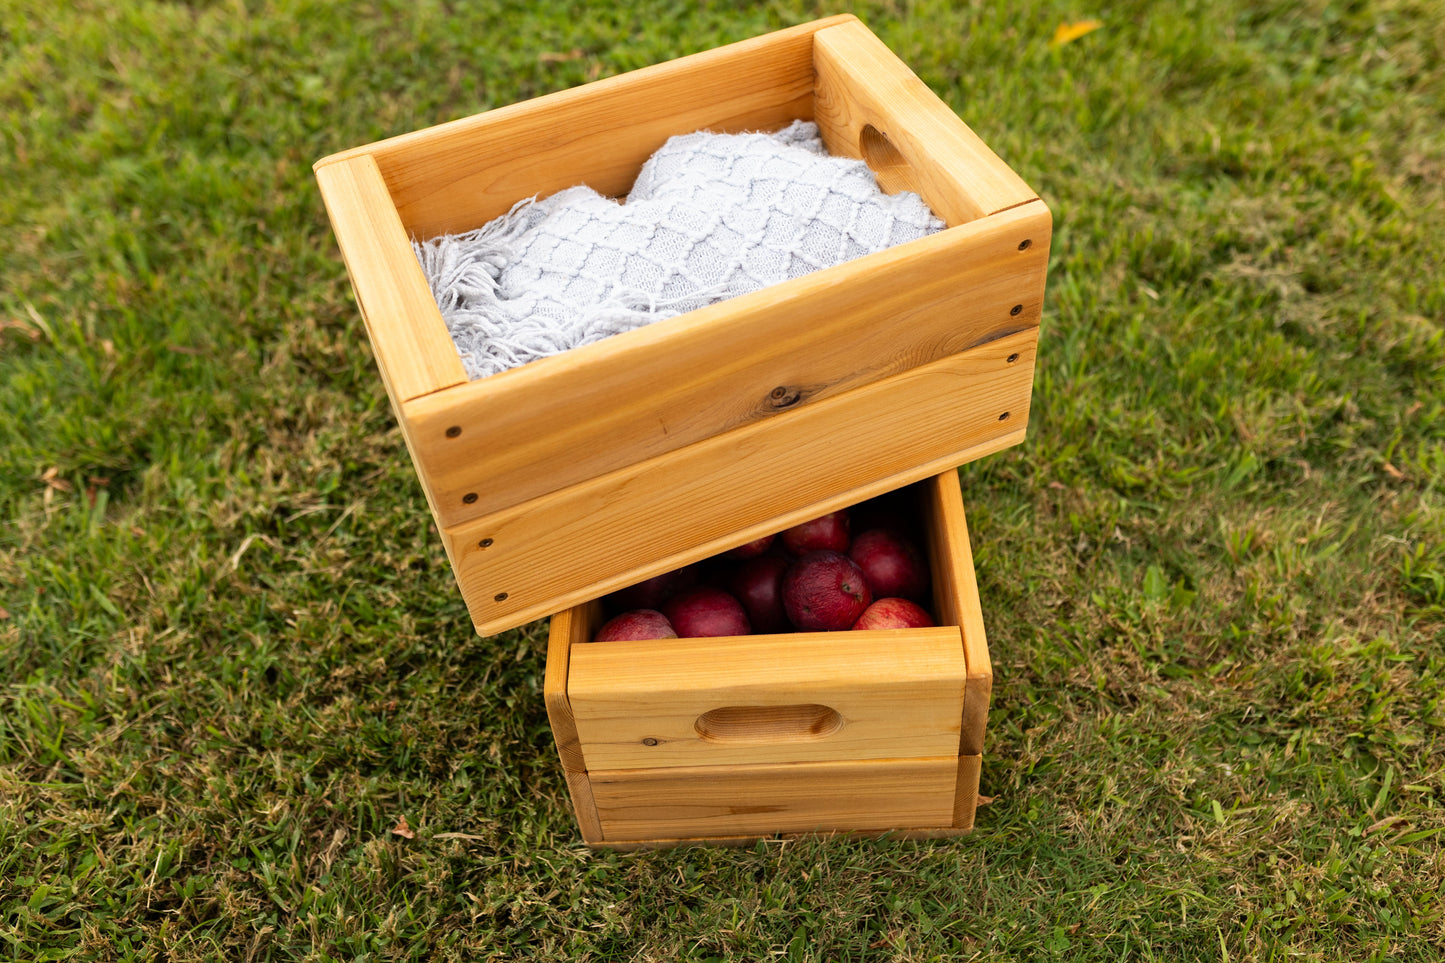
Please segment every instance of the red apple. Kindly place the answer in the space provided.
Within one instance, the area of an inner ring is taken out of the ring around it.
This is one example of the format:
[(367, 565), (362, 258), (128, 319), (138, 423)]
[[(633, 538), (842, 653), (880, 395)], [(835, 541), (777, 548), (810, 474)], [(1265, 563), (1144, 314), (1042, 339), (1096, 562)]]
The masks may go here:
[(783, 602), (788, 617), (797, 628), (804, 631), (836, 631), (850, 629), (872, 601), (872, 595), (861, 570), (851, 559), (838, 551), (822, 550), (809, 553), (793, 563), (785, 574), (783, 582)]
[(781, 539), (787, 549), (795, 556), (800, 556), (816, 551), (828, 550), (843, 553), (847, 551), (850, 543), (850, 522), (847, 510), (840, 510), (802, 523), (786, 530), (781, 535)]
[(936, 625), (928, 612), (918, 605), (906, 599), (893, 597), (879, 599), (870, 604), (853, 626), (854, 630), (863, 630), (931, 627)]
[(772, 546), (776, 536), (771, 534), (734, 548), (724, 554), (733, 559), (745, 560), (764, 555)]
[(640, 609), (623, 613), (607, 621), (593, 638), (593, 642), (609, 642), (614, 641), (677, 638), (677, 633), (667, 618), (659, 611), (648, 609)]
[(873, 528), (862, 532), (854, 540), (847, 554), (862, 570), (875, 598), (898, 597), (920, 602), (926, 599), (931, 585), (927, 564), (912, 542), (894, 530), (885, 528)]
[(729, 593), (713, 586), (698, 586), (674, 596), (664, 607), (663, 611), (682, 638), (693, 638), (749, 635), (752, 631), (747, 614), (741, 603)]
[(773, 555), (764, 555), (744, 561), (733, 574), (729, 587), (733, 595), (742, 603), (754, 631), (758, 633), (776, 633), (788, 631), (791, 627), (782, 602), (782, 579), (790, 564), (786, 559)]

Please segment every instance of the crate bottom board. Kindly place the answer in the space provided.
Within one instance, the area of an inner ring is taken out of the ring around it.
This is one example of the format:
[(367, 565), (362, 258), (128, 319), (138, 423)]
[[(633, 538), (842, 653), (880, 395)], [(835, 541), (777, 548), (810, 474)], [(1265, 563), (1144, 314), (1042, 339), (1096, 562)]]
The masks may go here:
[(583, 839), (594, 847), (625, 849), (663, 848), (681, 845), (748, 845), (761, 839), (820, 834), (839, 834), (906, 839), (940, 838), (968, 833), (973, 825), (981, 767), (981, 755), (926, 759), (566, 773)]

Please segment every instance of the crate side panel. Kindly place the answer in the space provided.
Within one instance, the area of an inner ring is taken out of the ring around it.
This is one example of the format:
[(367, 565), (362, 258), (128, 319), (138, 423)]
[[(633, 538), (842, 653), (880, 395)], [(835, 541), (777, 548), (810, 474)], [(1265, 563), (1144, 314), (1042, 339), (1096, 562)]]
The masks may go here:
[(809, 406), (788, 418), (759, 422), (445, 531), (462, 593), (480, 633), (498, 632), (713, 554), (811, 517), (923, 478), (1023, 439), (1030, 398), (1037, 329), (1031, 329)]
[[(857, 837), (905, 841), (916, 841), (954, 838), (972, 833), (975, 823), (982, 756), (961, 756), (957, 760), (957, 776), (953, 823), (947, 826), (916, 829), (897, 829), (861, 831), (829, 834)], [(788, 838), (795, 838), (808, 834), (793, 834)]]
[(940, 618), (960, 627), (967, 666), (967, 679), (960, 747), (960, 755), (976, 755), (982, 753), (987, 714), (991, 695), (992, 671), (969, 534), (958, 476), (956, 472), (938, 476), (929, 492), (927, 511), (930, 529), (943, 535), (930, 543), (930, 563), (935, 573), (935, 599)]
[(406, 410), (432, 483), (443, 526), (455, 525), (746, 425), (783, 418), (848, 391), (1040, 323), (1047, 263), (1049, 215), (1042, 202), (1037, 203), (539, 361), (415, 401)]
[(963, 700), (965, 667), (956, 626), (931, 629), (768, 635), (713, 639), (657, 640), (580, 645), (573, 649), (568, 691), (587, 770), (715, 766), (763, 763), (933, 757), (955, 752)]
[(364, 153), (344, 161), (318, 167), (315, 175), (346, 265), (381, 375), (395, 405), (468, 381), (465, 371), (373, 159)]
[(643, 163), (668, 137), (706, 128), (725, 133), (782, 128), (793, 120), (812, 118), (812, 36), (818, 29), (854, 20), (845, 16), (816, 21), (532, 99), (372, 145), (403, 222), (414, 237), (425, 238), (479, 228), (522, 199), (585, 184), (610, 197), (626, 194)]
[(951, 824), (958, 763), (956, 756), (933, 759), (592, 772), (590, 780), (605, 841), (727, 836), (734, 834), (941, 827)]
[(569, 679), (571, 672), (571, 654), (575, 646), (589, 641), (600, 621), (601, 605), (594, 601), (562, 611), (554, 616), (549, 627), (544, 683), (544, 700), (554, 738), (564, 769), (570, 772), (584, 772), (586, 767), (581, 750), (574, 710), (568, 695)]
[(968, 832), (974, 826), (978, 801), (982, 756), (978, 754), (960, 756), (957, 761), (957, 777), (955, 793), (953, 828)]
[(602, 842), (603, 834), (588, 774), (584, 772), (563, 771), (576, 818), (584, 841), (590, 845), (596, 845)]
[(730, 848), (736, 849), (753, 846), (760, 840), (773, 837), (777, 834), (765, 833), (752, 833), (752, 834), (705, 837), (606, 840), (599, 843), (588, 843), (595, 850), (632, 851), (668, 850), (682, 848), (707, 847)]
[(1036, 199), (1037, 195), (890, 50), (861, 23), (832, 26), (815, 35), (814, 58), (816, 72), (815, 115), (830, 153), (868, 159), (886, 187), (916, 190), (950, 225), (962, 224)]

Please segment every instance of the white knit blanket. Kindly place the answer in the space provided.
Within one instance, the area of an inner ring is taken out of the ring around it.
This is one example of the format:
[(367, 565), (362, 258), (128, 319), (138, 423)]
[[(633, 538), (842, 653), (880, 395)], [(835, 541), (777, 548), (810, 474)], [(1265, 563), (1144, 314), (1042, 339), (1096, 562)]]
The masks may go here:
[(583, 186), (519, 203), (507, 214), (474, 231), (414, 244), (417, 254), (469, 377), (475, 379), (924, 236), (944, 227), (915, 193), (884, 194), (864, 162), (827, 155), (814, 123), (799, 121), (779, 132), (728, 135), (700, 132), (671, 138), (644, 166), (624, 204)]

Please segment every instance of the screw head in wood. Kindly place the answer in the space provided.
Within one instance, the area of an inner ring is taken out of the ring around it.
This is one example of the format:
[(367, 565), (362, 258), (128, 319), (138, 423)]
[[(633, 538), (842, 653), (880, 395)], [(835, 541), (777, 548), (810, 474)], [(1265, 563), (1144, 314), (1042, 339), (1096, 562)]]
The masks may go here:
[(1017, 316), (1022, 312), (1023, 308), (1022, 304), (1016, 304), (1010, 311), (1011, 316)]
[(459, 426), (452, 426), (447, 428), (445, 433), (448, 438), (454, 438), (459, 437), (462, 432), (462, 428)]
[(1005, 411), (999, 416), (998, 421), (1006, 421), (1010, 416), (1009, 412)]
[(485, 538), (480, 540), (478, 544), (480, 548), (488, 548), (494, 544), (494, 540), (491, 538)]
[(659, 741), (658, 739), (651, 737), (647, 737), (642, 739), (642, 743), (647, 746), (654, 746), (658, 745)]
[(499, 592), (494, 597), (494, 601), (499, 602), (505, 601), (508, 597), (508, 592)]
[(1031, 239), (1024, 239), (1019, 243), (1018, 248), (1019, 251), (1024, 251), (1028, 249), (1031, 245)]
[(468, 493), (463, 496), (463, 502), (466, 504), (474, 504), (478, 499), (478, 495), (475, 493)]
[(1020, 357), (1019, 353), (1016, 352), (1011, 354), (1006, 358), (1006, 362), (1010, 364), (1016, 363)]

